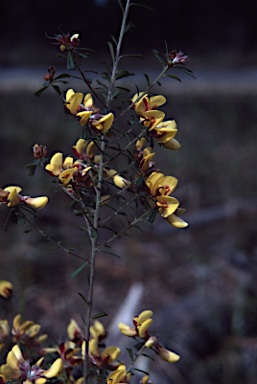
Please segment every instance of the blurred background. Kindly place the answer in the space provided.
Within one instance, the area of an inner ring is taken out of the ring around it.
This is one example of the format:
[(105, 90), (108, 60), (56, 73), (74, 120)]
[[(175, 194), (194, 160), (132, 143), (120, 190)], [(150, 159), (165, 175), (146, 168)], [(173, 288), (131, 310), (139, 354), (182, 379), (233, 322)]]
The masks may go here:
[[(182, 230), (173, 229), (158, 216), (152, 228), (144, 224), (144, 237), (138, 232), (130, 232), (135, 236), (118, 239), (113, 245), (113, 251), (120, 255), (120, 259), (104, 254), (99, 255), (97, 262), (94, 313), (105, 311), (110, 315), (102, 320), (109, 327), (129, 292), (135, 293), (131, 318), (144, 309), (154, 309), (152, 330), (160, 333), (160, 341), (181, 355), (181, 360), (172, 366), (157, 359), (150, 366), (155, 383), (196, 384), (256, 384), (257, 370), (257, 252), (256, 220), (257, 208), (257, 69), (257, 3), (253, 1), (239, 1), (219, 0), (215, 2), (181, 0), (139, 0), (140, 4), (152, 7), (154, 11), (136, 6), (131, 9), (130, 20), (134, 26), (125, 37), (123, 53), (143, 54), (145, 59), (126, 59), (120, 64), (136, 75), (119, 84), (131, 87), (131, 97), (136, 91), (135, 82), (141, 90), (146, 86), (144, 71), (153, 80), (162, 68), (152, 53), (153, 48), (164, 53), (166, 40), (170, 50), (181, 50), (189, 56), (188, 66), (194, 73), (196, 80), (178, 71), (171, 73), (181, 77), (182, 83), (166, 77), (153, 91), (166, 95), (168, 102), (163, 108), (168, 119), (175, 118), (178, 125), (177, 138), (182, 145), (180, 151), (156, 150), (158, 158), (157, 163), (163, 173), (179, 178), (179, 184), (174, 194), (186, 209), (185, 220), (189, 221), (189, 227)], [(46, 37), (61, 33), (80, 33), (82, 46), (96, 50), (93, 57), (83, 63), (83, 70), (104, 71), (102, 59), (111, 64), (107, 43), (112, 35), (117, 38), (121, 16), (119, 5), (115, 0), (20, 2), (1, 2), (0, 98), (1, 120), (1, 187), (11, 184), (22, 185), (24, 194), (34, 196), (47, 194), (51, 201), (38, 215), (38, 225), (42, 228), (50, 228), (49, 233), (58, 241), (70, 240), (78, 253), (90, 253), (90, 244), (77, 227), (81, 225), (81, 219), (72, 215), (67, 197), (56, 191), (56, 187), (43, 169), (38, 169), (34, 178), (29, 177), (26, 165), (33, 162), (32, 147), (35, 143), (46, 145), (50, 153), (61, 150), (67, 156), (80, 134), (80, 129), (63, 111), (62, 99), (50, 88), (38, 98), (33, 93), (41, 87), (48, 65), (56, 65), (56, 74), (67, 72), (64, 59), (58, 58), (59, 48)], [(79, 313), (85, 310), (83, 302), (76, 292), (86, 292), (85, 276), (83, 272), (74, 279), (68, 278), (81, 264), (79, 260), (55, 250), (48, 251), (52, 246), (35, 232), (23, 233), (29, 226), (8, 224), (8, 231), (4, 233), (4, 224), (9, 210), (3, 206), (0, 213), (1, 226), (0, 280), (11, 280), (14, 285), (13, 299), (2, 314), (10, 320), (21, 310), (26, 320), (32, 320), (42, 325), (42, 331), (49, 333), (51, 339), (62, 340), (66, 337), (66, 328), (71, 317), (82, 323)], [(76, 91), (89, 92), (84, 84), (75, 81), (72, 85)]]

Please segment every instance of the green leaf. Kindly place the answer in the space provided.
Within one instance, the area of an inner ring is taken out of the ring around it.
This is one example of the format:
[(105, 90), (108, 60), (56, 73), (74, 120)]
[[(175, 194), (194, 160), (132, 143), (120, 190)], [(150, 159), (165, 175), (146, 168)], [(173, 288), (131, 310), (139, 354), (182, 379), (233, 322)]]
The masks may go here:
[(61, 92), (59, 86), (58, 86), (54, 84), (52, 84), (52, 86), (59, 95), (61, 95)]
[(144, 374), (148, 376), (149, 374), (149, 372), (141, 370), (142, 369), (135, 368), (131, 368), (134, 370)]
[(150, 80), (148, 75), (144, 73), (142, 74), (145, 76), (147, 83), (148, 87), (150, 87)]
[(106, 89), (108, 89), (108, 88), (105, 84), (98, 80), (96, 80), (97, 83), (102, 86)]
[(111, 79), (109, 73), (105, 71), (101, 73), (102, 78), (106, 80), (110, 83)]
[(169, 54), (168, 46), (166, 40), (165, 41), (165, 46), (166, 52), (167, 58)]
[(74, 214), (77, 216), (83, 216), (83, 211), (81, 210), (74, 210)]
[(142, 353), (141, 355), (148, 358), (153, 361), (155, 361), (155, 360), (152, 356)]
[(89, 53), (79, 53), (79, 56), (83, 58), (88, 59), (90, 57), (91, 57), (93, 56)]
[(87, 305), (89, 305), (87, 301), (83, 295), (84, 294), (82, 294), (79, 292), (77, 292), (78, 294), (83, 300)]
[(116, 98), (118, 95), (122, 93), (122, 91), (121, 90), (117, 90), (113, 93), (112, 98), (112, 99)]
[(88, 263), (89, 262), (85, 262), (82, 266), (78, 268), (75, 272), (70, 275), (70, 278), (73, 278), (85, 268)]
[(73, 77), (71, 75), (66, 73), (63, 73), (61, 74), (56, 77), (55, 76), (55, 80), (62, 79), (62, 78)]
[(130, 21), (126, 27), (125, 27), (123, 35), (124, 36), (127, 31), (128, 33), (128, 31), (131, 27), (135, 27)]
[(148, 6), (136, 3), (131, 3), (130, 6), (132, 6), (132, 5), (141, 7), (146, 8), (152, 11), (154, 11), (154, 9)]
[(98, 237), (97, 231), (95, 229), (91, 228), (91, 232), (90, 237), (94, 239), (97, 239)]
[(35, 230), (33, 229), (27, 229), (29, 230), (24, 230), (25, 235), (26, 234), (31, 232)]
[(88, 233), (88, 229), (85, 227), (79, 226), (78, 228), (82, 231), (87, 231)]
[(132, 76), (134, 76), (134, 73), (130, 73), (126, 70), (122, 69), (120, 69), (118, 73), (115, 76), (115, 80), (116, 80), (127, 77)]
[(36, 96), (40, 96), (48, 87), (49, 86), (45, 86), (41, 88), (33, 94)]
[(91, 320), (103, 317), (108, 316), (108, 314), (104, 312), (101, 312), (97, 314), (92, 316), (90, 319)]
[(80, 313), (79, 313), (81, 317), (83, 323), (86, 328), (86, 323), (84, 318), (82, 314)]
[(135, 343), (134, 347), (137, 351), (141, 349), (145, 343), (146, 342), (141, 342), (136, 344)]
[(122, 4), (120, 0), (117, 0), (118, 3), (123, 13), (124, 13), (124, 9)]
[(117, 47), (118, 44), (116, 38), (112, 35), (111, 36), (111, 37)]
[(155, 56), (162, 65), (164, 68), (166, 63), (165, 64), (164, 60), (160, 55), (157, 50), (154, 50), (152, 51)]
[(111, 255), (118, 258), (122, 258), (120, 256), (111, 252), (106, 251), (102, 250), (100, 251), (103, 253), (110, 254)]
[(130, 92), (130, 89), (124, 87), (118, 86), (115, 87), (117, 88), (127, 92)]
[(14, 212), (13, 211), (15, 210), (11, 209), (7, 217), (4, 227), (4, 231), (7, 231), (7, 226), (8, 222), (11, 217), (12, 214), (13, 216)]
[(34, 176), (37, 165), (33, 164), (30, 164), (25, 167), (28, 169), (28, 176)]
[(180, 78), (179, 78), (176, 76), (169, 74), (167, 74), (163, 75), (177, 80), (180, 82), (181, 82)]
[(144, 59), (144, 56), (139, 54), (123, 54), (125, 55), (121, 55), (120, 58), (120, 59), (123, 58), (127, 57), (136, 58), (134, 57)]
[(108, 73), (111, 75), (111, 72), (106, 62), (102, 60), (100, 62), (104, 65)]
[(106, 43), (108, 44), (111, 56), (113, 63), (115, 62), (115, 57), (112, 43), (110, 42)]
[(155, 219), (156, 215), (158, 211), (157, 209), (154, 209), (149, 215), (147, 219), (150, 223), (154, 223), (153, 222)]
[(67, 69), (70, 70), (75, 70), (76, 66), (75, 68), (75, 65), (72, 55), (70, 51), (68, 51), (67, 58)]
[(134, 359), (132, 350), (130, 348), (126, 348), (126, 349), (128, 352), (129, 356), (132, 362), (133, 360)]

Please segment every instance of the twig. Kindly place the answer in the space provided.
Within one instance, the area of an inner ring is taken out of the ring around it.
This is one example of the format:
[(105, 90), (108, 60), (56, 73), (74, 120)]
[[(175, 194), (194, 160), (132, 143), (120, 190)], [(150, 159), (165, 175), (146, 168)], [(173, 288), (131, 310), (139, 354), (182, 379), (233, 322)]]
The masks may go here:
[(105, 108), (106, 106), (104, 102), (103, 102), (91, 86), (87, 79), (86, 78), (83, 72), (79, 66), (77, 62), (76, 57), (74, 57), (73, 51), (72, 54), (74, 61), (75, 65), (77, 69), (81, 75), (83, 79), (84, 82), (86, 83), (90, 90), (98, 100)]
[(38, 228), (24, 213), (25, 212), (20, 211), (23, 216), (28, 223), (37, 231), (40, 235), (56, 245), (59, 249), (75, 257), (85, 261), (89, 262), (88, 260), (81, 256), (62, 246), (48, 235), (43, 231)]
[[(104, 139), (101, 143), (101, 147), (100, 162), (99, 167), (97, 188), (96, 195), (96, 205), (94, 215), (94, 222), (93, 224), (96, 231), (93, 237), (91, 234), (92, 242), (90, 266), (89, 286), (87, 298), (87, 309), (85, 321), (85, 342), (84, 376), (84, 384), (87, 384), (88, 366), (88, 356), (89, 334), (90, 322), (92, 309), (93, 295), (93, 288), (95, 272), (95, 259), (97, 251), (97, 232), (99, 224), (99, 218), (101, 202), (101, 195), (103, 178), (104, 164), (104, 158), (103, 154), (106, 144)], [(107, 101), (106, 105), (108, 111), (109, 110), (112, 97), (112, 93), (114, 86), (115, 80), (115, 76), (117, 69), (120, 57), (120, 50), (126, 24), (126, 21), (128, 16), (130, 0), (127, 0), (125, 9), (123, 14), (123, 18), (120, 32), (118, 44), (117, 45), (115, 62), (113, 63), (113, 67), (111, 79), (107, 96)], [(105, 136), (104, 134), (103, 140)]]
[(150, 210), (145, 212), (139, 217), (133, 220), (133, 222), (125, 228), (123, 229), (118, 233), (114, 235), (103, 244), (99, 246), (96, 250), (97, 251), (104, 247), (116, 238), (121, 236), (124, 232), (133, 227), (135, 224), (143, 219), (143, 217), (150, 213), (152, 210), (151, 208)]

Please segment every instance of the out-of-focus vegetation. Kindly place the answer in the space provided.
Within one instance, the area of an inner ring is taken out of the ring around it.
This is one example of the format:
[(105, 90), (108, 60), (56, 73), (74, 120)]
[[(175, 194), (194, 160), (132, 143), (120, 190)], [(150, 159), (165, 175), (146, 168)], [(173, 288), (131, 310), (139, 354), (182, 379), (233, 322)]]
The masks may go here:
[[(183, 146), (178, 152), (162, 151), (162, 161), (157, 162), (162, 172), (179, 178), (179, 184), (174, 194), (186, 209), (189, 227), (183, 230), (174, 230), (163, 223), (161, 218), (156, 219), (153, 230), (144, 223), (145, 237), (135, 231), (135, 237), (118, 240), (113, 246), (120, 259), (104, 254), (97, 258), (95, 298), (95, 312), (106, 311), (110, 316), (105, 321), (106, 326), (123, 301), (127, 291), (133, 282), (142, 282), (145, 286), (141, 308), (153, 308), (155, 313), (153, 327), (160, 329), (166, 346), (177, 351), (182, 357), (178, 364), (166, 367), (154, 362), (153, 369), (164, 382), (203, 384), (256, 384), (257, 340), (257, 248), (256, 225), (257, 201), (256, 197), (257, 181), (257, 94), (199, 94), (173, 94), (171, 85), (166, 112), (167, 118), (176, 118), (178, 125), (177, 137)], [(83, 241), (83, 233), (78, 233), (77, 226), (81, 225), (81, 219), (68, 213), (70, 200), (61, 194), (43, 169), (38, 169), (33, 182), (27, 175), (26, 165), (33, 161), (31, 147), (36, 142), (47, 146), (49, 151), (60, 150), (69, 155), (80, 131), (74, 120), (64, 114), (61, 100), (54, 94), (48, 91), (38, 99), (29, 92), (0, 92), (1, 124), (1, 187), (7, 184), (22, 185), (24, 194), (35, 195), (48, 194), (50, 198), (48, 206), (38, 213), (41, 228), (51, 227), (50, 234), (57, 240), (72, 240), (71, 245), (86, 250), (89, 245)], [(80, 322), (81, 298), (75, 293), (82, 289), (84, 276), (82, 272), (76, 279), (69, 279), (70, 274), (79, 267), (80, 261), (54, 250), (48, 251), (51, 246), (35, 232), (23, 233), (27, 226), (9, 224), (7, 233), (2, 230), (7, 216), (7, 207), (0, 210), (1, 232), (1, 279), (11, 280), (14, 285), (14, 294), (8, 315), (9, 320), (21, 310), (27, 318), (41, 324), (43, 329), (53, 337), (57, 334), (65, 335), (70, 316)]]
[[(132, 8), (130, 20), (136, 28), (132, 28), (125, 38), (125, 44), (130, 53), (148, 53), (155, 49), (161, 50), (164, 46), (164, 39), (169, 43), (170, 49), (181, 49), (196, 60), (201, 60), (211, 56), (211, 61), (217, 63), (222, 67), (230, 65), (256, 64), (257, 34), (257, 26), (256, 21), (257, 5), (255, 1), (251, 0), (232, 2), (228, 0), (218, 0), (214, 2), (182, 0), (160, 0), (157, 4), (156, 0), (141, 0), (137, 2), (154, 10), (136, 6)], [(1, 41), (0, 60), (2, 65), (9, 65), (34, 63), (41, 64), (45, 61), (49, 65), (48, 57), (52, 61), (52, 53), (49, 49), (49, 42), (45, 37), (45, 33), (49, 36), (62, 32), (80, 32), (86, 47), (100, 51), (101, 60), (108, 52), (106, 37), (112, 35), (116, 36), (121, 15), (119, 6), (115, 0), (109, 0), (102, 6), (97, 6), (93, 0), (87, 1), (77, 0), (75, 5), (70, 0), (37, 2), (13, 0), (11, 5), (7, 2), (1, 3), (1, 10), (2, 18), (0, 28), (2, 37)]]

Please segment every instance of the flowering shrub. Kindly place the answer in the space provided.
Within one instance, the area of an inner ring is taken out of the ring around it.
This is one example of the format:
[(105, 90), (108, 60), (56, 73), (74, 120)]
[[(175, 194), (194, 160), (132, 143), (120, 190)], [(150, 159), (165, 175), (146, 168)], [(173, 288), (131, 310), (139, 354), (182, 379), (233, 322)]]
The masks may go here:
[[(151, 224), (158, 212), (172, 227), (184, 228), (189, 224), (180, 217), (184, 212), (179, 201), (171, 195), (175, 191), (178, 181), (174, 176), (165, 175), (155, 166), (153, 147), (157, 144), (165, 150), (178, 150), (181, 144), (174, 138), (178, 129), (175, 120), (165, 120), (165, 113), (160, 109), (167, 101), (163, 95), (151, 94), (152, 87), (164, 76), (179, 79), (175, 76), (167, 73), (171, 69), (179, 69), (190, 74), (190, 70), (184, 65), (188, 58), (181, 52), (169, 52), (167, 47), (164, 55), (155, 50), (154, 54), (162, 65), (162, 71), (152, 83), (146, 75), (147, 85), (145, 91), (138, 91), (133, 95), (130, 90), (116, 84), (119, 80), (132, 75), (128, 70), (119, 67), (119, 63), (125, 55), (121, 55), (121, 45), (123, 37), (128, 28), (127, 19), (130, 7), (134, 5), (127, 0), (124, 8), (120, 2), (123, 16), (119, 39), (108, 43), (112, 61), (112, 69), (106, 63), (106, 70), (101, 73), (102, 79), (95, 80), (100, 87), (93, 87), (91, 79), (86, 78), (78, 59), (86, 59), (90, 56), (89, 50), (81, 48), (79, 35), (62, 34), (54, 37), (54, 44), (58, 45), (67, 63), (68, 70), (78, 70), (78, 76), (85, 84), (89, 93), (83, 94), (84, 87), (78, 90), (60, 90), (59, 83), (66, 83), (66, 79), (74, 76), (66, 73), (56, 76), (56, 69), (52, 65), (44, 77), (45, 82), (40, 90), (36, 92), (37, 97), (51, 86), (61, 96), (65, 112), (77, 122), (81, 129), (81, 134), (71, 149), (74, 155), (64, 156), (62, 152), (56, 152), (48, 158), (48, 151), (45, 145), (37, 144), (33, 145), (34, 163), (27, 166), (29, 170), (29, 175), (33, 176), (38, 166), (42, 166), (62, 191), (72, 200), (75, 214), (81, 216), (85, 223), (85, 227), (81, 227), (88, 235), (91, 242), (91, 254), (90, 258), (75, 254), (72, 249), (66, 249), (58, 241), (57, 246), (64, 251), (83, 260), (83, 265), (72, 275), (77, 276), (83, 269), (87, 269), (88, 283), (86, 298), (81, 294), (86, 304), (86, 309), (83, 315), (84, 331), (72, 319), (67, 330), (68, 338), (55, 346), (42, 347), (41, 343), (47, 339), (47, 335), (38, 336), (41, 327), (32, 321), (22, 322), (21, 315), (15, 316), (11, 332), (6, 318), (0, 321), (1, 350), (9, 351), (5, 363), (0, 366), (1, 382), (18, 381), (29, 383), (43, 384), (49, 379), (56, 379), (69, 383), (106, 382), (110, 384), (129, 383), (134, 373), (134, 365), (138, 357), (145, 354), (145, 350), (151, 350), (164, 360), (174, 364), (180, 357), (174, 352), (168, 350), (158, 342), (158, 335), (152, 335), (149, 329), (152, 323), (152, 310), (145, 310), (133, 319), (134, 327), (120, 323), (119, 328), (122, 334), (136, 340), (135, 352), (128, 348), (131, 364), (127, 368), (119, 358), (122, 352), (118, 346), (101, 347), (107, 333), (99, 320), (91, 321), (107, 314), (103, 313), (92, 315), (93, 293), (96, 255), (99, 251), (109, 253), (110, 243), (146, 218)], [(27, 222), (49, 241), (56, 242), (37, 226), (29, 215), (42, 208), (48, 203), (48, 197), (31, 197), (21, 195), (21, 186), (7, 186), (0, 190), (0, 204), (11, 208), (7, 221), (11, 216), (13, 221)], [(12, 292), (12, 284), (3, 280), (0, 284), (0, 294), (6, 301)], [(108, 230), (112, 234), (104, 241), (100, 241), (102, 231)], [(147, 374), (141, 378), (140, 384), (151, 383)], [(119, 95), (130, 92), (130, 98), (125, 102)], [(122, 119), (129, 111), (129, 116), (126, 128)], [(120, 223), (114, 227), (113, 220), (116, 216), (120, 217)], [(45, 369), (40, 367), (46, 355)]]

